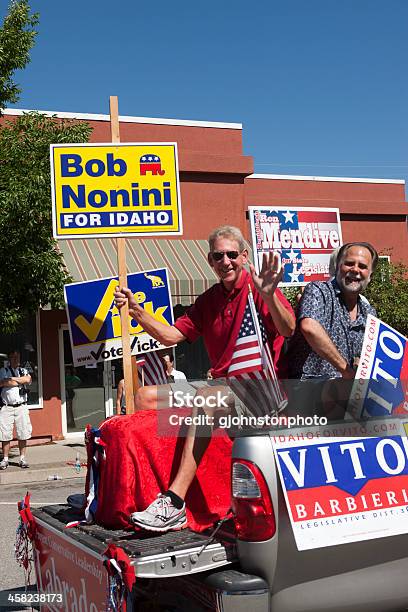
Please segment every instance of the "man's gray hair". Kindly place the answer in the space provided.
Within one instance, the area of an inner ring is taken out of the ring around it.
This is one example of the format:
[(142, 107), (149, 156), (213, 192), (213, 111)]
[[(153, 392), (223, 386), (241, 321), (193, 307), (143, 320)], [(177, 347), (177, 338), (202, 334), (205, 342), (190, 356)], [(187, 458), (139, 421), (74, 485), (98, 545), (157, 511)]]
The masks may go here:
[(213, 230), (209, 236), (208, 241), (210, 250), (212, 252), (215, 241), (219, 238), (227, 238), (235, 241), (238, 243), (240, 252), (244, 251), (247, 247), (244, 238), (240, 229), (236, 227), (228, 225), (223, 225)]
[(336, 247), (338, 248), (334, 249), (330, 256), (329, 263), (329, 273), (330, 277), (334, 277), (336, 274), (337, 263), (337, 259), (340, 248), (341, 247)]
[(366, 249), (370, 252), (372, 260), (372, 272), (374, 272), (376, 268), (378, 261), (378, 254), (376, 250), (370, 243), (366, 242), (360, 242), (356, 241), (356, 242), (347, 243), (341, 246), (337, 253), (336, 270), (337, 270), (340, 264), (345, 257), (347, 252), (351, 247), (358, 246), (362, 247)]

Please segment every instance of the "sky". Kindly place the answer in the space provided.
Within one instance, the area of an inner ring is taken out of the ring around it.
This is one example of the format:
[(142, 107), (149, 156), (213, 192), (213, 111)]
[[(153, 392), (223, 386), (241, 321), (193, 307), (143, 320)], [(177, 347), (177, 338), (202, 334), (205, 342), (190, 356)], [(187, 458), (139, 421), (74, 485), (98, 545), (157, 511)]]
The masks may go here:
[[(243, 123), (244, 154), (254, 156), (256, 173), (403, 179), (408, 183), (408, 35), (408, 0), (263, 0), (251, 2), (239, 0), (172, 1), (104, 0), (31, 0), (31, 8), (40, 14), (39, 32), (29, 65), (15, 75), (23, 91), (16, 108), (108, 114), (110, 94), (119, 96), (119, 114), (124, 115)], [(0, 0), (0, 19), (6, 13), (8, 0)]]

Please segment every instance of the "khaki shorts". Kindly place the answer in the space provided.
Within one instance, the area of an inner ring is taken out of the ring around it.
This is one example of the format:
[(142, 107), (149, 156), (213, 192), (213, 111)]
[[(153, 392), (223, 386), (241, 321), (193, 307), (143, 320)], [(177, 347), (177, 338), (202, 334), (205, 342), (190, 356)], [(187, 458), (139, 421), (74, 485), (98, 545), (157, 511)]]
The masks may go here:
[(29, 410), (26, 404), (24, 404), (16, 407), (10, 406), (2, 406), (0, 410), (0, 441), (3, 442), (11, 441), (13, 438), (13, 426), (15, 423), (17, 438), (19, 440), (27, 440), (31, 438), (32, 431), (32, 427), (29, 415)]

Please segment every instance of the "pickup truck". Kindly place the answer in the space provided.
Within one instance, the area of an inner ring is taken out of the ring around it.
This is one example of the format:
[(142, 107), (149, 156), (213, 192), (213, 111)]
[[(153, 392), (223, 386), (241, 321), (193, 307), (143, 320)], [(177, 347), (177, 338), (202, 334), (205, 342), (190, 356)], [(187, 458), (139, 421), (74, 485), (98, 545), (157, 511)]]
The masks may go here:
[[(216, 610), (240, 612), (249, 609), (258, 612), (371, 612), (402, 611), (408, 609), (408, 528), (395, 535), (372, 534), (368, 540), (358, 532), (353, 536), (357, 541), (331, 545), (330, 539), (324, 546), (299, 551), (277, 465), (276, 441), (284, 439), (274, 431), (263, 430), (246, 433), (236, 438), (232, 450), (231, 491), (231, 515), (214, 528), (197, 534), (189, 529), (157, 535), (106, 529), (98, 525), (82, 525), (66, 530), (66, 524), (78, 518), (78, 510), (69, 505), (43, 507), (32, 511), (37, 527), (34, 543), (34, 557), (39, 591), (46, 594), (61, 594), (63, 603), (53, 603), (48, 600), (43, 604), (50, 610), (72, 610), (90, 612), (109, 609), (107, 602), (107, 574), (103, 564), (103, 554), (108, 544), (113, 543), (125, 551), (135, 572), (136, 581), (128, 598), (128, 610), (152, 610), (193, 611)], [(355, 440), (360, 438), (354, 427), (351, 437), (346, 437), (349, 431), (332, 428), (334, 436), (343, 435), (340, 440)], [(407, 479), (408, 456), (405, 456), (401, 477)], [(394, 460), (388, 456), (389, 472), (396, 474)], [(291, 432), (291, 439), (303, 440), (306, 434)], [(396, 503), (402, 512), (408, 513), (408, 503)], [(365, 426), (363, 435), (379, 435), (371, 431)], [(335, 438), (324, 438), (322, 448)], [(387, 439), (396, 432), (386, 432), (381, 434)], [(377, 506), (381, 507), (381, 500), (373, 494)]]

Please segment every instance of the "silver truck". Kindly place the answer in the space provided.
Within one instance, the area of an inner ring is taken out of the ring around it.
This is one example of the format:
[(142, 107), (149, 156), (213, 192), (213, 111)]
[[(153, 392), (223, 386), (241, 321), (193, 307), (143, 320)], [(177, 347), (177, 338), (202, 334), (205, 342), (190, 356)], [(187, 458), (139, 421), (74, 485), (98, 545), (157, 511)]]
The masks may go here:
[[(258, 431), (237, 437), (233, 445), (231, 479), (231, 518), (203, 533), (195, 533), (188, 529), (153, 536), (149, 533), (138, 535), (125, 531), (111, 531), (96, 525), (82, 525), (66, 531), (65, 524), (76, 516), (70, 505), (45, 507), (32, 511), (41, 531), (41, 542), (37, 542), (36, 569), (40, 589), (48, 591), (61, 586), (61, 575), (68, 584), (64, 592), (69, 599), (69, 570), (58, 567), (57, 553), (61, 551), (61, 543), (53, 545), (52, 538), (60, 537), (83, 554), (87, 551), (102, 562), (104, 549), (112, 541), (127, 553), (135, 572), (136, 581), (128, 602), (128, 609), (141, 610), (197, 611), (212, 610), (239, 612), (250, 609), (254, 612), (379, 612), (408, 610), (408, 533), (301, 551), (297, 548), (273, 452), (274, 432)], [(47, 570), (47, 552), (54, 555), (53, 568)], [(59, 578), (48, 584), (44, 584), (53, 571)], [(65, 599), (65, 610), (77, 609)], [(94, 610), (105, 608), (95, 604)]]

